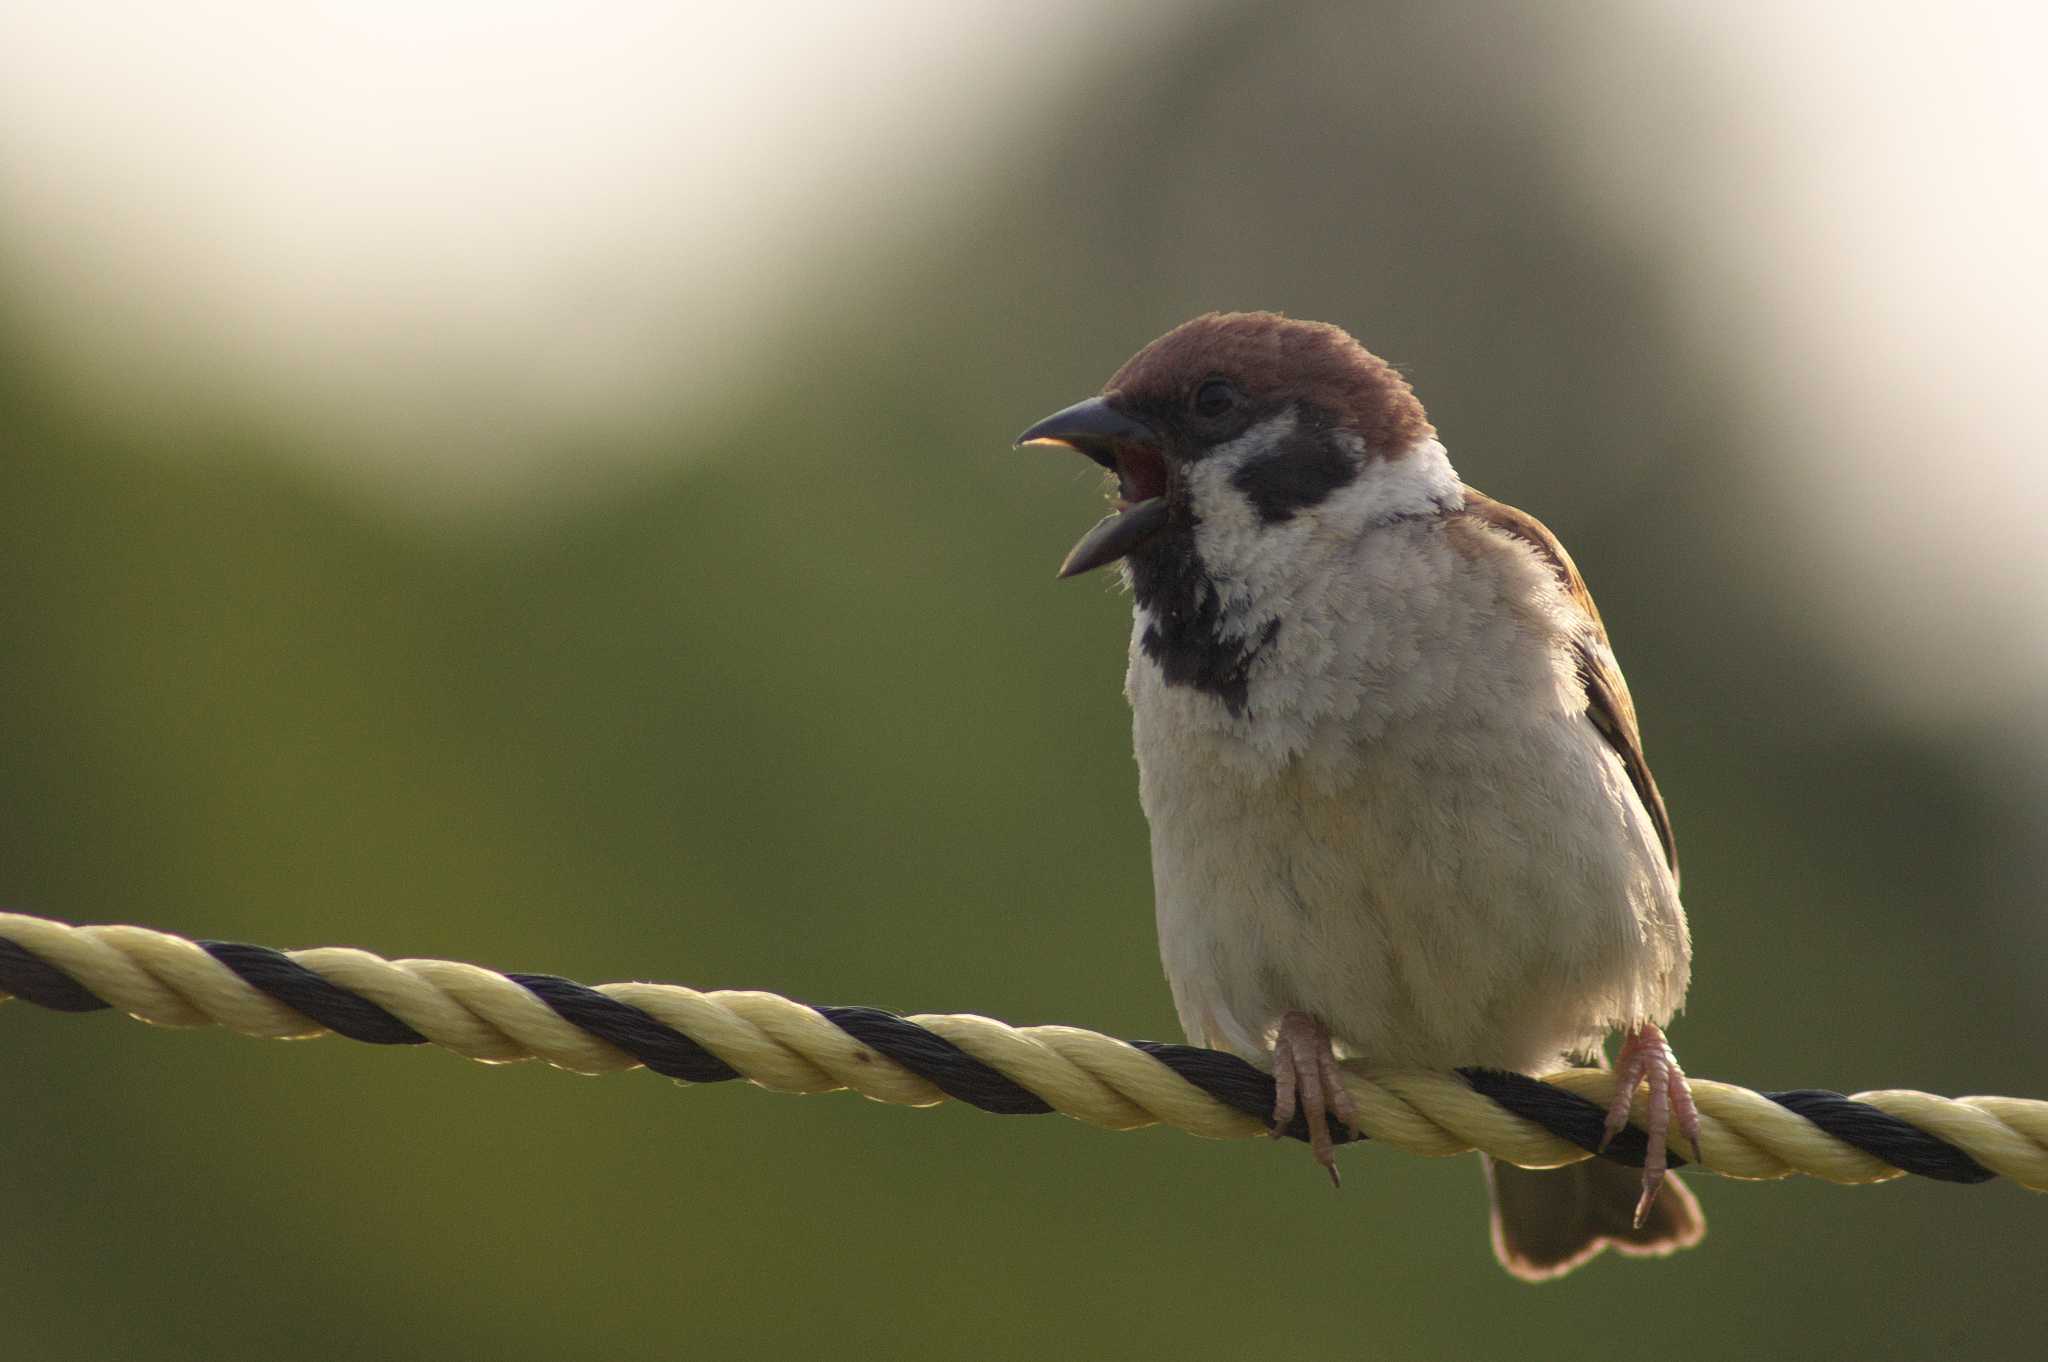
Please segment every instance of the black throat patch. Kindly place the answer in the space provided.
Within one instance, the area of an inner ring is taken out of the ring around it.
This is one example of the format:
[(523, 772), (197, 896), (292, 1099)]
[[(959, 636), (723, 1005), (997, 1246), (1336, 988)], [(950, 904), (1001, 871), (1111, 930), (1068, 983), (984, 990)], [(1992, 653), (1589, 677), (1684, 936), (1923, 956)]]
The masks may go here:
[(1233, 718), (1242, 718), (1247, 711), (1249, 669), (1258, 655), (1278, 635), (1281, 620), (1270, 620), (1256, 638), (1224, 637), (1221, 631), (1221, 601), (1218, 593), (1194, 545), (1192, 526), (1174, 528), (1141, 546), (1129, 559), (1134, 599), (1149, 618), (1138, 644), (1144, 655), (1158, 666), (1168, 685), (1188, 687), (1219, 699)]

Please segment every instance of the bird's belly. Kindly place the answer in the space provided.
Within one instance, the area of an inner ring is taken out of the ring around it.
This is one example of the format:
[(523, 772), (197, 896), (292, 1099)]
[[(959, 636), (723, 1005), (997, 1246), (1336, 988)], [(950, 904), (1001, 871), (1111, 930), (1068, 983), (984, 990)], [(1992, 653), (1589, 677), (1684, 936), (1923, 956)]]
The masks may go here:
[[(1619, 1025), (1668, 1018), (1683, 996), (1686, 947), (1676, 896), (1646, 827), (1633, 826), (1618, 767), (1608, 772), (1590, 743), (1580, 764), (1499, 760), (1490, 744), (1392, 740), (1360, 753), (1346, 787), (1330, 791), (1288, 769), (1264, 778), (1225, 774), (1194, 747), (1173, 758), (1141, 753), (1162, 957), (1189, 1038), (1264, 1061), (1280, 1013), (1304, 1009), (1328, 1025), (1342, 1050), (1381, 1066), (1438, 1068), (1471, 1064), (1539, 1071)], [(1579, 769), (1582, 789), (1535, 788), (1516, 772)], [(1576, 735), (1562, 728), (1532, 740), (1577, 743)], [(1194, 769), (1160, 769), (1192, 760)]]

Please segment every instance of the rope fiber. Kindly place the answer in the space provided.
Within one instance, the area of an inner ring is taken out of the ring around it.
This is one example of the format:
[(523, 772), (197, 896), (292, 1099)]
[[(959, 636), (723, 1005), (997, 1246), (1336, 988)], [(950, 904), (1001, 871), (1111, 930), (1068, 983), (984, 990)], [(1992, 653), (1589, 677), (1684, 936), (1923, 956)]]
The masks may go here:
[[(1111, 1130), (1160, 1125), (1223, 1139), (1266, 1134), (1275, 1095), (1271, 1076), (1235, 1055), (1179, 1044), (1123, 1040), (1068, 1026), (1017, 1027), (971, 1014), (905, 1016), (863, 1006), (811, 1006), (773, 994), (634, 982), (588, 986), (553, 975), (494, 972), (471, 964), (433, 959), (390, 960), (350, 947), (283, 952), (253, 944), (192, 940), (132, 925), (79, 925), (0, 911), (0, 994), (66, 1013), (118, 1009), (149, 1023), (172, 1026), (220, 1025), (252, 1037), (299, 1038), (331, 1033), (374, 1045), (434, 1044), (484, 1063), (534, 1059), (588, 1075), (643, 1067), (688, 1084), (744, 1079), (777, 1092), (854, 1091), (881, 1102), (926, 1107), (950, 1098), (996, 1115), (1060, 1113)], [(1704, 1169), (1732, 1177), (1763, 1180), (1801, 1174), (1849, 1185), (1914, 1175), (1957, 1184), (2003, 1178), (2048, 1192), (2048, 1101), (1990, 1096), (1950, 1099), (1908, 1090), (1762, 1092), (1696, 1078)], [(1331, 1125), (1337, 1141), (1374, 1138), (1409, 1152), (1437, 1157), (1477, 1150), (1525, 1167), (1554, 1167), (1594, 1155), (1641, 1167), (1647, 1144), (1638, 1124), (1598, 1150), (1613, 1074), (1585, 1067), (1537, 1077), (1471, 1067), (1451, 1073), (1374, 1072), (1346, 1065), (1361, 1132)], [(1672, 1167), (1687, 1162), (1674, 1134), (1668, 1153)], [(1282, 1134), (1308, 1139), (1301, 1116)]]

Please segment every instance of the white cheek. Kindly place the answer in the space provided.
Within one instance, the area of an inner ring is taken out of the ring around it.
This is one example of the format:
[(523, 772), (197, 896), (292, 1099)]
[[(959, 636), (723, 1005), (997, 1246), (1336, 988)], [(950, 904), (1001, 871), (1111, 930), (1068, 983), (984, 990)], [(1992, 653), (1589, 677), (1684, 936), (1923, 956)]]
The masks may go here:
[[(1406, 516), (1433, 514), (1463, 506), (1463, 487), (1440, 442), (1432, 438), (1419, 442), (1394, 459), (1377, 458), (1366, 460), (1358, 478), (1329, 498), (1321, 512), (1326, 520), (1362, 528)], [(1356, 436), (1339, 437), (1356, 441)]]
[(1220, 596), (1226, 628), (1245, 633), (1264, 620), (1248, 618), (1253, 605), (1275, 583), (1274, 576), (1296, 563), (1313, 531), (1311, 517), (1301, 516), (1276, 524), (1265, 523), (1249, 498), (1232, 481), (1245, 464), (1266, 454), (1293, 433), (1299, 420), (1296, 411), (1290, 408), (1212, 450), (1188, 471), (1189, 494), (1200, 519), (1195, 531), (1195, 546)]
[(1230, 534), (1248, 532), (1260, 523), (1252, 502), (1232, 482), (1244, 465), (1266, 455), (1295, 431), (1299, 418), (1292, 407), (1248, 429), (1235, 439), (1215, 447), (1191, 467), (1187, 476), (1192, 503), (1202, 517), (1199, 532), (1208, 531)]
[(1407, 516), (1436, 514), (1463, 505), (1463, 487), (1440, 441), (1425, 438), (1394, 458), (1369, 457), (1356, 435), (1337, 435), (1361, 466), (1357, 477), (1320, 504), (1276, 525), (1265, 522), (1252, 502), (1233, 482), (1245, 464), (1264, 456), (1295, 431), (1298, 414), (1291, 408), (1211, 451), (1188, 472), (1189, 491), (1200, 518), (1196, 542), (1207, 565), (1228, 575), (1274, 554), (1297, 549), (1311, 538), (1310, 525), (1342, 537)]

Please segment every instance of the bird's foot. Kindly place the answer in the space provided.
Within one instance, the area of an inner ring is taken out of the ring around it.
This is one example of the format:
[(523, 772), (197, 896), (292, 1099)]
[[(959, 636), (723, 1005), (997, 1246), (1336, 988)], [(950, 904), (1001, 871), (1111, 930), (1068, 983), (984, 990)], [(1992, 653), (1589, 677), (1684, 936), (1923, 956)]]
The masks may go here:
[(1648, 1142), (1643, 1168), (1642, 1194), (1634, 1213), (1634, 1225), (1642, 1227), (1665, 1177), (1667, 1161), (1666, 1139), (1673, 1117), (1691, 1147), (1696, 1161), (1700, 1156), (1699, 1119), (1689, 1085), (1660, 1027), (1646, 1022), (1627, 1035), (1615, 1065), (1616, 1089), (1606, 1117), (1602, 1149), (1628, 1124), (1637, 1084), (1647, 1081), (1648, 1091), (1645, 1130)]
[(1327, 1118), (1332, 1112), (1349, 1128), (1357, 1130), (1357, 1110), (1333, 1051), (1330, 1033), (1316, 1018), (1302, 1011), (1288, 1011), (1281, 1018), (1277, 1029), (1273, 1058), (1275, 1097), (1272, 1136), (1278, 1139), (1292, 1122), (1298, 1108), (1306, 1119), (1313, 1157), (1328, 1173), (1334, 1186), (1342, 1186), (1334, 1157), (1334, 1145)]

